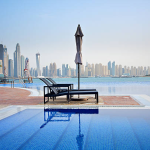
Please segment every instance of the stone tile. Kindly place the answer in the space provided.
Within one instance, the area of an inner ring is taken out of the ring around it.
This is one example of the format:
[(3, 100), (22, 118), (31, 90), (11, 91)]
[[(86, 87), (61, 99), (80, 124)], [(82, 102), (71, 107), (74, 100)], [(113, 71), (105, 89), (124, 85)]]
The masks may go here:
[[(39, 105), (44, 104), (43, 101), (43, 96), (28, 96), (30, 95), (30, 91), (23, 89), (11, 88), (1, 87), (0, 90), (0, 108), (3, 107), (10, 105)], [(99, 105), (139, 105), (136, 101), (129, 96), (99, 96)], [(84, 101), (70, 101), (70, 103), (67, 102), (66, 98), (64, 98), (58, 97), (57, 99), (53, 101), (52, 99), (47, 103), (45, 104), (52, 105), (75, 105), (86, 104), (95, 105), (96, 100), (92, 97), (88, 97), (88, 100)]]

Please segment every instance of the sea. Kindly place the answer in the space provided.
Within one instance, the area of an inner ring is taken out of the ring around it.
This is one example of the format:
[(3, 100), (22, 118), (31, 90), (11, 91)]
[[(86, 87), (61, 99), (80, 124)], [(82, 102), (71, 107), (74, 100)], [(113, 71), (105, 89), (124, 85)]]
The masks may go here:
[[(99, 93), (99, 95), (132, 95), (130, 94), (140, 95), (142, 94), (150, 96), (150, 77), (139, 77), (125, 78), (121, 78), (103, 77), (98, 78), (92, 77), (90, 78), (80, 78), (80, 89), (96, 89)], [(33, 79), (33, 83), (26, 83), (26, 88), (35, 89), (37, 89), (39, 93), (43, 93), (43, 86), (45, 86), (45, 85), (41, 80), (37, 79)], [(74, 84), (74, 88), (77, 89), (78, 87), (78, 78), (53, 78), (53, 80), (57, 83), (70, 83)], [(19, 81), (15, 81), (15, 87), (22, 87), (23, 85), (19, 83), (16, 83)], [(6, 84), (0, 84), (0, 86), (9, 86), (10, 88), (10, 85)]]

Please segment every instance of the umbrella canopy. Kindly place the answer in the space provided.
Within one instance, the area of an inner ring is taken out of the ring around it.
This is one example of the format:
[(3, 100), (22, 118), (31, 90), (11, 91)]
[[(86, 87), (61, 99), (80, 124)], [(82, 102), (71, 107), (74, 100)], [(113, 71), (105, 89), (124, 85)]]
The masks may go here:
[(80, 25), (78, 25), (77, 30), (75, 34), (76, 45), (77, 51), (75, 59), (75, 63), (77, 64), (81, 64), (82, 66), (82, 52), (81, 54), (82, 46), (82, 37), (84, 36), (81, 29)]

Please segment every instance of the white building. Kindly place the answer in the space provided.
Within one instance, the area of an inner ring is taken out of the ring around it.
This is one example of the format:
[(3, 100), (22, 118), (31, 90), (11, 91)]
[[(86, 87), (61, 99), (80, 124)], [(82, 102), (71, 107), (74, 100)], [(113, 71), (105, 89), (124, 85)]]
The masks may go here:
[(14, 53), (14, 77), (20, 77), (21, 75), (21, 63), (20, 50), (20, 46), (18, 42), (16, 46), (16, 51)]
[(11, 59), (9, 59), (9, 76), (11, 77), (15, 76), (14, 75), (13, 62), (13, 60)]
[(37, 76), (41, 76), (40, 63), (40, 53), (37, 53), (36, 56), (36, 65), (37, 69), (36, 67), (37, 72)]
[(22, 78), (24, 75), (25, 63), (25, 58), (22, 54), (21, 57), (21, 74)]
[(2, 60), (0, 60), (0, 74), (3, 74), (3, 71)]

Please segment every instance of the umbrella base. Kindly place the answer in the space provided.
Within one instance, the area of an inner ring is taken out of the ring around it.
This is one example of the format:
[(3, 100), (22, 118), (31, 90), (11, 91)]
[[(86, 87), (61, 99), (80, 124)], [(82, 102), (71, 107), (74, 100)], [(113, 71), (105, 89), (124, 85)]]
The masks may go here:
[(71, 98), (71, 101), (87, 101), (89, 99), (87, 98)]

